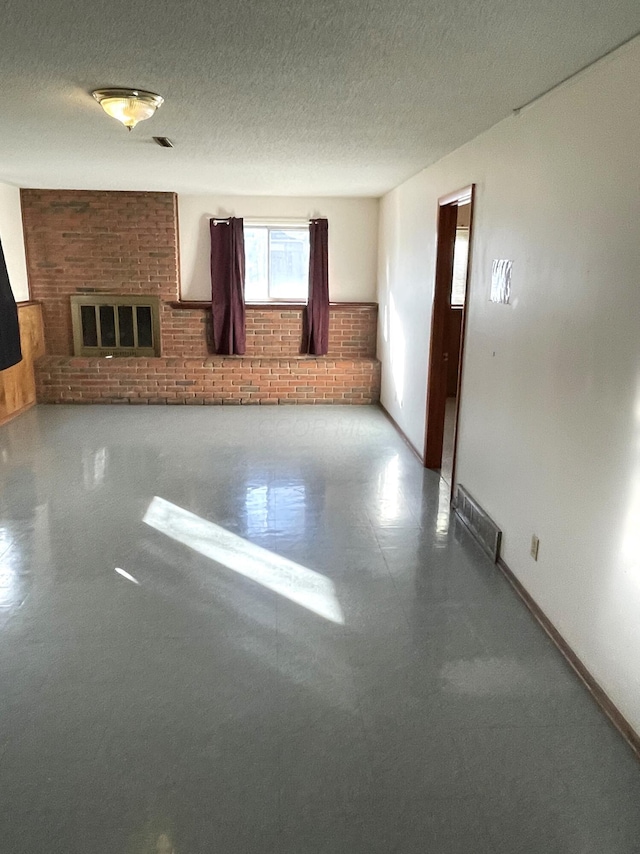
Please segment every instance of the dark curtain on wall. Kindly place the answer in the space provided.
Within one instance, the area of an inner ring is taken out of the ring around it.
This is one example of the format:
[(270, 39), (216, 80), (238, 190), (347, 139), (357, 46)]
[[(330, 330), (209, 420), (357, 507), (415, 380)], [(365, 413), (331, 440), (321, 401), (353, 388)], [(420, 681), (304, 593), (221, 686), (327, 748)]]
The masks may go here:
[(212, 302), (214, 349), (216, 354), (229, 355), (243, 355), (245, 351), (245, 308), (244, 299), (245, 267), (243, 219), (232, 217), (227, 220), (210, 219)]
[(10, 285), (4, 254), (0, 243), (0, 371), (8, 368), (20, 362), (22, 358), (17, 307)]
[(315, 219), (310, 221), (309, 294), (305, 317), (305, 352), (314, 355), (326, 355), (328, 351), (329, 325), (328, 245), (328, 221), (324, 219)]

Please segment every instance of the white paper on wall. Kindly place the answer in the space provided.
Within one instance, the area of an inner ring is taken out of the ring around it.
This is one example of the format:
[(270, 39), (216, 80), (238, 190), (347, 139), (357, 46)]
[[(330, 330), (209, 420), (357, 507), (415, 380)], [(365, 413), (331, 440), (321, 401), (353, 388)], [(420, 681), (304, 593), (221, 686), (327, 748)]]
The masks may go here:
[(491, 289), (490, 294), (490, 301), (502, 304), (509, 304), (511, 293), (511, 282), (513, 261), (504, 259), (494, 259), (492, 265)]

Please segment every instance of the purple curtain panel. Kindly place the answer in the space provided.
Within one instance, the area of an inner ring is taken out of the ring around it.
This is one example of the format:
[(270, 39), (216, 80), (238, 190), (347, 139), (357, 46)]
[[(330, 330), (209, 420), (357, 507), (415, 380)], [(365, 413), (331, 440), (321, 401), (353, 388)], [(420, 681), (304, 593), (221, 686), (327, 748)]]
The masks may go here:
[(246, 347), (244, 287), (245, 283), (245, 265), (243, 219), (232, 217), (227, 220), (210, 219), (211, 247), (211, 272), (214, 351), (217, 355), (244, 355)]
[(306, 310), (306, 341), (305, 352), (314, 355), (326, 355), (328, 351), (329, 331), (329, 293), (328, 270), (328, 221), (324, 219), (315, 219), (310, 221), (309, 295)]

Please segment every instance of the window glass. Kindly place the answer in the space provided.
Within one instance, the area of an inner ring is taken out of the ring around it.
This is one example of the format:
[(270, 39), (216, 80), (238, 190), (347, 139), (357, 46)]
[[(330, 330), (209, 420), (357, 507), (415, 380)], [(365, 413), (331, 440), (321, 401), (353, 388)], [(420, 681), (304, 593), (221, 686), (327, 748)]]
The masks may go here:
[(116, 347), (115, 317), (114, 306), (110, 305), (101, 305), (99, 308), (101, 334), (103, 347)]
[(135, 347), (133, 316), (133, 306), (127, 305), (118, 306), (119, 345), (121, 347)]
[(97, 347), (98, 343), (97, 323), (96, 319), (95, 308), (93, 305), (82, 305), (81, 310), (82, 336), (84, 346)]
[(309, 244), (309, 230), (305, 227), (278, 227), (266, 226), (248, 226), (244, 228), (245, 248), (245, 301), (306, 301), (308, 293)]
[(152, 312), (150, 306), (138, 305), (136, 310), (137, 314), (137, 321), (138, 343), (140, 347), (153, 347), (153, 333)]
[(267, 228), (253, 227), (244, 227), (245, 258), (245, 301), (266, 301), (268, 297), (268, 240), (269, 236)]

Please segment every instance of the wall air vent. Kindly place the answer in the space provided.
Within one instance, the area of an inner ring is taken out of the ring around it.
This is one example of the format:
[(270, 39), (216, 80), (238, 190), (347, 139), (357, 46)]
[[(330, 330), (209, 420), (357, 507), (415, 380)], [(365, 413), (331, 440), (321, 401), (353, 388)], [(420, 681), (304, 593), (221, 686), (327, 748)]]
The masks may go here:
[(174, 148), (173, 144), (169, 138), (165, 137), (158, 136), (154, 136), (153, 139), (160, 147), (169, 148)]
[(104, 294), (71, 295), (71, 306), (74, 352), (75, 356), (120, 357), (144, 356), (149, 357), (160, 356), (159, 299), (151, 296), (127, 296)]
[(458, 485), (453, 503), (456, 514), (489, 557), (495, 562), (499, 557), (502, 533), (495, 523), (471, 496), (462, 485)]

